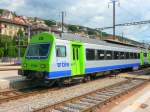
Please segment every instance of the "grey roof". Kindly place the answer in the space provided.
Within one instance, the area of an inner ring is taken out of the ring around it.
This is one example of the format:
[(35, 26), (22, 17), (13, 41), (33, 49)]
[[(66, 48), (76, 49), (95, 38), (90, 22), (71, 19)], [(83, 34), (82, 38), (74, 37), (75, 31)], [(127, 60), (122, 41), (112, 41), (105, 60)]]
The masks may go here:
[(125, 47), (129, 49), (133, 49), (133, 48), (137, 50), (142, 48), (133, 47), (124, 45), (120, 45), (112, 43), (108, 43), (108, 42), (95, 39), (85, 38), (87, 37), (82, 37), (78, 35), (73, 34), (63, 33), (62, 36), (61, 36), (57, 34), (55, 34), (57, 39), (67, 40), (72, 41), (80, 41), (84, 43), (88, 43), (100, 45), (110, 46), (114, 47), (123, 48)]

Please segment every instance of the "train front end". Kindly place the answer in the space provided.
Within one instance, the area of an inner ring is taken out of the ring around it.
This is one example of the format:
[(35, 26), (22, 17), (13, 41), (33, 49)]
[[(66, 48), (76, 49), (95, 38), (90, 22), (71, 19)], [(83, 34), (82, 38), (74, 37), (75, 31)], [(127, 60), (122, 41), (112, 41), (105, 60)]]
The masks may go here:
[(41, 34), (33, 36), (31, 39), (31, 40), (26, 50), (26, 52), (23, 58), (21, 68), (18, 72), (18, 74), (26, 77), (29, 79), (45, 79), (45, 78), (50, 70), (50, 66), (52, 50), (53, 45), (54, 41), (54, 37), (53, 34), (45, 33), (41, 33)]

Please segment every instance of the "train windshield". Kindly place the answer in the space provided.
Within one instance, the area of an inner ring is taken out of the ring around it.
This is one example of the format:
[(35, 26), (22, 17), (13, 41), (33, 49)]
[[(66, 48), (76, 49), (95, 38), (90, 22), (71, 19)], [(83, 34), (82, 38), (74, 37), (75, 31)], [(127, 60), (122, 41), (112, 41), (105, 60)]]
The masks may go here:
[(33, 59), (38, 59), (47, 58), (48, 56), (50, 45), (49, 43), (41, 43), (39, 44), (33, 44), (29, 45), (27, 52), (26, 58)]

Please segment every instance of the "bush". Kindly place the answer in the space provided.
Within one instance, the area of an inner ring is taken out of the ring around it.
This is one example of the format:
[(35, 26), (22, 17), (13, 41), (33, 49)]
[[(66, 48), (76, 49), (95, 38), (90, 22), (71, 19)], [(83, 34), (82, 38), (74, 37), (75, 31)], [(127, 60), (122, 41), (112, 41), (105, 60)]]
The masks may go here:
[(4, 49), (2, 48), (0, 48), (0, 58), (3, 57), (4, 53)]

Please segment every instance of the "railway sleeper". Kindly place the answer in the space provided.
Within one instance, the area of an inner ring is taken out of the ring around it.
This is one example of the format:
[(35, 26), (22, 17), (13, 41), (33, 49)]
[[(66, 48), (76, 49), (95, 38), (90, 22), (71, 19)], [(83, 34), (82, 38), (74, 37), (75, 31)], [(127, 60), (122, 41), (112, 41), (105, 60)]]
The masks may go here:
[(79, 112), (80, 110), (81, 109), (74, 108), (70, 106), (66, 105), (64, 105), (63, 108), (68, 110), (72, 112)]
[(91, 103), (84, 101), (80, 100), (79, 103), (80, 104), (82, 104), (86, 106), (93, 105), (93, 103)]
[(90, 99), (84, 98), (80, 101), (84, 102), (93, 103), (93, 104), (97, 104), (98, 101), (97, 101)]
[(69, 104), (65, 104), (72, 108), (74, 108), (80, 110), (86, 106), (81, 106), (80, 104), (76, 103), (67, 103)]
[(70, 110), (66, 108), (65, 109), (62, 105), (62, 107), (59, 107), (54, 109), (55, 111), (64, 112), (76, 112), (71, 110)]
[(88, 96), (85, 98), (95, 100), (99, 102), (105, 100), (98, 97), (94, 96), (95, 97), (89, 96)]

